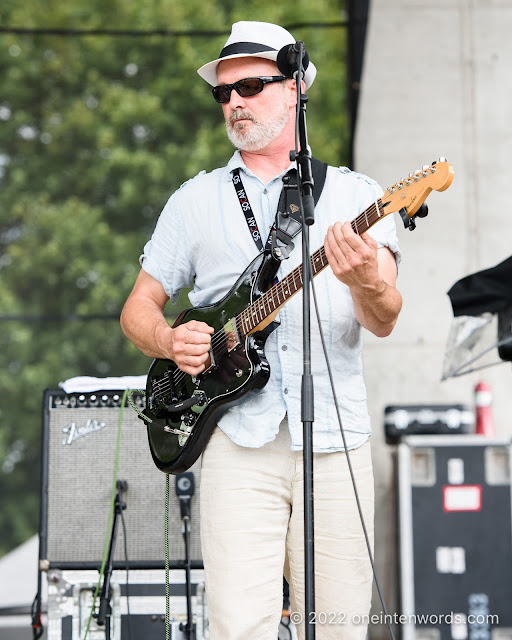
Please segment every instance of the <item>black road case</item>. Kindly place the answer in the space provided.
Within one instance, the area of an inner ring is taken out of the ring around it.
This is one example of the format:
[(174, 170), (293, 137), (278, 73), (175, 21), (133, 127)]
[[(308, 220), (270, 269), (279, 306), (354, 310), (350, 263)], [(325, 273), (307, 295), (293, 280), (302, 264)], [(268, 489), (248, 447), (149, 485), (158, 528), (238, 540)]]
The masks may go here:
[(401, 614), (399, 622), (403, 640), (512, 640), (512, 608), (511, 457), (511, 440), (474, 435), (411, 436), (404, 438), (398, 449), (399, 528)]

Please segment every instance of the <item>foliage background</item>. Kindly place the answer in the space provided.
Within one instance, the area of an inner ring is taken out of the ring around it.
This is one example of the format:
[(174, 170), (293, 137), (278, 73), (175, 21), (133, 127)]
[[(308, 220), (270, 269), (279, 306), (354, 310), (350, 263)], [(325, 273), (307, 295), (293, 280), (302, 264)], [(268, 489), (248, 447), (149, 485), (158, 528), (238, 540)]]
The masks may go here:
[[(242, 4), (229, 0), (206, 3), (195, 0), (69, 0), (1, 0), (0, 26), (32, 28), (209, 31), (222, 32), (213, 36), (78, 36), (0, 33), (0, 556), (38, 531), (39, 509), (41, 409), (43, 389), (57, 387), (59, 382), (76, 375), (107, 376), (145, 374), (150, 362), (123, 337), (117, 318), (138, 272), (138, 257), (168, 196), (184, 181), (201, 170), (223, 165), (233, 151), (226, 138), (221, 111), (195, 69), (218, 55), (234, 21), (248, 19), (275, 22), (292, 29), (295, 37), (304, 41), (320, 73), (308, 95), (308, 137), (314, 154), (330, 164), (346, 164), (350, 153), (346, 76), (346, 29), (338, 25), (344, 17), (344, 0), (289, 1), (249, 0)], [(338, 23), (336, 27), (292, 26), (296, 24)], [(183, 294), (177, 306), (188, 304)]]

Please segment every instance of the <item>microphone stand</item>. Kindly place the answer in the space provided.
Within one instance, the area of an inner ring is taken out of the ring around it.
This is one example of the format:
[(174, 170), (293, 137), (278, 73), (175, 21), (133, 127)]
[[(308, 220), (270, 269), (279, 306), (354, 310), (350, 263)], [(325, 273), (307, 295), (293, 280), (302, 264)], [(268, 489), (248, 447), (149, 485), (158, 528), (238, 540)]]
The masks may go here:
[(105, 625), (105, 636), (106, 640), (110, 640), (111, 636), (111, 616), (112, 612), (111, 603), (112, 593), (111, 582), (113, 567), (114, 553), (116, 541), (118, 525), (118, 518), (123, 510), (126, 509), (126, 503), (122, 500), (121, 493), (127, 489), (127, 482), (122, 480), (118, 480), (116, 486), (116, 493), (114, 503), (114, 514), (110, 537), (108, 556), (106, 564), (107, 567), (104, 576), (101, 594), (99, 601), (98, 613), (96, 615), (97, 626), (101, 626)]
[(180, 628), (184, 632), (186, 640), (195, 640), (195, 630), (192, 618), (192, 596), (191, 573), (190, 542), (190, 497), (184, 498), (180, 495), (180, 504), (182, 513), (183, 527), (183, 533), (185, 549), (185, 567), (187, 620), (186, 624), (181, 623)]
[(184, 538), (185, 558), (186, 599), (187, 617), (187, 623), (180, 623), (180, 630), (184, 632), (184, 636), (186, 640), (195, 640), (196, 636), (196, 628), (193, 621), (192, 602), (191, 560), (190, 553), (190, 531), (191, 509), (191, 499), (195, 489), (194, 476), (193, 472), (185, 472), (176, 476), (176, 493), (179, 499), (180, 505), (180, 512), (183, 523), (182, 533)]
[(314, 560), (314, 503), (313, 480), (313, 443), (314, 399), (314, 387), (311, 369), (310, 285), (312, 278), (311, 259), (309, 249), (309, 228), (314, 222), (314, 213), (313, 180), (311, 160), (311, 151), (308, 145), (306, 119), (306, 104), (309, 98), (301, 91), (302, 63), (305, 53), (303, 41), (298, 41), (295, 46), (299, 49), (297, 58), (298, 68), (294, 75), (297, 83), (298, 115), (297, 123), (299, 144), (299, 151), (290, 152), (290, 159), (297, 162), (299, 200), (302, 220), (302, 260), (303, 282), (303, 370), (301, 390), (301, 420), (303, 424), (304, 511), (305, 607), (305, 640), (315, 640), (315, 600), (314, 585), (315, 581)]

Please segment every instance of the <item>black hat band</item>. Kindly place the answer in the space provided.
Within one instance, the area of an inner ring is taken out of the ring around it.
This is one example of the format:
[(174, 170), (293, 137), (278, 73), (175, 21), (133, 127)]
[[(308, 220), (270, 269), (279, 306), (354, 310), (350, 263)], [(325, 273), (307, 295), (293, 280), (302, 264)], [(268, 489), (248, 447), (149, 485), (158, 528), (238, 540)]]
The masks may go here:
[(249, 42), (238, 42), (225, 47), (220, 53), (219, 58), (227, 57), (228, 56), (238, 54), (251, 54), (260, 53), (268, 51), (276, 51), (276, 49), (261, 44)]

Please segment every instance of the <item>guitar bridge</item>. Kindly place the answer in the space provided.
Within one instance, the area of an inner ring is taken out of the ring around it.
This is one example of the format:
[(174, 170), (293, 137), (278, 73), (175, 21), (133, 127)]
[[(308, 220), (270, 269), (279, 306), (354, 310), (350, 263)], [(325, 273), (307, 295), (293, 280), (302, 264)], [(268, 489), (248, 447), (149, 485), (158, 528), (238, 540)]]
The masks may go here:
[(149, 395), (148, 402), (150, 410), (158, 417), (162, 414), (163, 411), (169, 411), (168, 406), (178, 401), (177, 393), (175, 387), (173, 373), (168, 369), (164, 374), (151, 380), (151, 385), (152, 393)]

